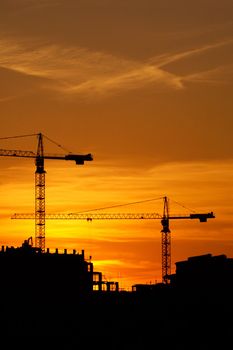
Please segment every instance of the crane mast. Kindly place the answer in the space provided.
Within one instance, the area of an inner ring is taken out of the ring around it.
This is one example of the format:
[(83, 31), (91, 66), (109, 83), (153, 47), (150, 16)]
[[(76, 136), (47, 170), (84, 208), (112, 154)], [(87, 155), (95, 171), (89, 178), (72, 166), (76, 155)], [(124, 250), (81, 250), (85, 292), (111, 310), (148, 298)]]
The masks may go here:
[(161, 221), (162, 227), (161, 234), (162, 232), (162, 278), (164, 283), (166, 284), (169, 282), (168, 277), (171, 273), (171, 236), (170, 234), (171, 232), (169, 228), (169, 202), (167, 197), (164, 197), (164, 202), (163, 217)]
[(43, 137), (41, 133), (38, 136), (38, 145), (37, 152), (35, 160), (36, 167), (35, 176), (35, 247), (40, 248), (44, 253), (45, 247), (45, 176), (46, 172), (44, 169), (44, 156)]

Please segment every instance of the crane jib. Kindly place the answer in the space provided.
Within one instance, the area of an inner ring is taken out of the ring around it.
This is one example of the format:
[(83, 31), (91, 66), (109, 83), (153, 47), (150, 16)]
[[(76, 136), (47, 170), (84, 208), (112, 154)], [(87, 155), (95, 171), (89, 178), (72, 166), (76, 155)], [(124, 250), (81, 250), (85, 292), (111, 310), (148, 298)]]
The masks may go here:
[[(89, 213), (73, 213), (65, 214), (67, 213), (46, 214), (46, 219), (52, 220), (56, 219), (85, 220), (90, 221), (94, 220), (123, 219), (134, 219), (139, 220), (158, 219), (162, 219), (161, 221), (162, 225), (167, 225), (169, 220), (178, 219), (198, 219), (202, 222), (206, 222), (208, 218), (215, 218), (214, 213), (191, 214), (188, 216), (169, 216), (169, 218), (163, 218), (160, 214), (156, 213), (102, 213), (98, 213), (93, 214)], [(20, 214), (15, 213), (10, 219), (35, 219), (35, 213), (18, 213)]]
[[(94, 157), (90, 154), (83, 155), (71, 154), (66, 155), (52, 154), (44, 154), (41, 158), (45, 159), (62, 160), (68, 160), (75, 161), (77, 165), (78, 164), (84, 164), (85, 161), (92, 161)], [(10, 150), (0, 149), (0, 156), (13, 157), (18, 157), (33, 158), (37, 158), (38, 156), (35, 152), (31, 151), (15, 150)]]

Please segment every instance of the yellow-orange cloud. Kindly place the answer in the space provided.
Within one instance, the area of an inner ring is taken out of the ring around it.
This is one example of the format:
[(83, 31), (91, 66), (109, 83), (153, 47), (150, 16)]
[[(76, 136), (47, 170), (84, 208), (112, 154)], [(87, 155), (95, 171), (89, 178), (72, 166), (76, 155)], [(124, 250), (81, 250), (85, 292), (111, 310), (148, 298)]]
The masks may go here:
[[(0, 60), (0, 67), (5, 68), (28, 75), (36, 77), (45, 78), (44, 83), (40, 82), (43, 87), (70, 95), (82, 94), (86, 96), (103, 96), (107, 93), (143, 88), (149, 85), (153, 86), (158, 89), (183, 89), (185, 81), (193, 81), (195, 77), (192, 73), (183, 76), (170, 72), (165, 68), (170, 64), (225, 45), (231, 44), (232, 40), (225, 41), (205, 46), (184, 52), (178, 53), (174, 53), (153, 58), (145, 62), (135, 61), (115, 56), (102, 52), (93, 51), (85, 48), (75, 47), (65, 47), (37, 42), (31, 42), (27, 40), (18, 41), (1, 39), (0, 44), (1, 55)], [(201, 77), (205, 76), (206, 72), (201, 72), (196, 76), (196, 80), (201, 81)]]

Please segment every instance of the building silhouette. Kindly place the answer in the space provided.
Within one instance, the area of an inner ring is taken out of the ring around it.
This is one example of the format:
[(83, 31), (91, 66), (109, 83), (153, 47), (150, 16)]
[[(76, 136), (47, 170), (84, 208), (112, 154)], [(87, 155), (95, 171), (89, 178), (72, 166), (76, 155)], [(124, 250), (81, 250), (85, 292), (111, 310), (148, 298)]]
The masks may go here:
[(233, 310), (232, 296), (233, 260), (228, 258), (224, 255), (214, 256), (210, 254), (193, 257), (176, 263), (176, 273), (170, 276), (170, 284), (159, 283), (142, 285), (135, 285), (131, 292), (118, 290), (118, 283), (104, 281), (102, 273), (94, 270), (93, 262), (85, 259), (84, 251), (78, 252), (74, 250), (70, 254), (65, 250), (61, 253), (56, 249), (53, 253), (48, 249), (43, 253), (37, 248), (32, 247), (30, 240), (25, 240), (21, 247), (2, 247), (0, 254), (0, 331), (3, 339), (7, 339), (8, 345), (17, 339), (17, 346), (28, 344), (32, 347), (36, 345), (44, 346), (45, 343), (57, 348), (61, 346), (66, 349), (83, 347), (88, 349), (100, 344), (108, 349), (135, 349), (160, 348), (163, 343), (164, 349), (200, 349), (227, 348), (227, 344), (232, 341), (232, 324), (231, 317)]
[(176, 272), (174, 275), (170, 276), (171, 284), (172, 285), (180, 289), (210, 290), (226, 290), (233, 289), (233, 258), (227, 258), (225, 254), (214, 256), (211, 254), (202, 255), (190, 257), (187, 260), (183, 261), (176, 262)]
[(36, 296), (34, 297), (46, 298), (46, 295), (74, 296), (87, 295), (93, 292), (117, 292), (119, 288), (118, 282), (108, 281), (103, 280), (102, 272), (95, 272), (93, 264), (90, 260), (86, 260), (84, 250), (79, 253), (75, 250), (69, 254), (66, 248), (61, 254), (57, 249), (53, 252), (48, 249), (42, 253), (41, 249), (33, 247), (30, 239), (24, 241), (21, 247), (6, 247), (2, 246), (0, 253), (0, 283), (1, 293), (5, 292), (6, 294), (16, 290), (18, 294), (28, 294)]

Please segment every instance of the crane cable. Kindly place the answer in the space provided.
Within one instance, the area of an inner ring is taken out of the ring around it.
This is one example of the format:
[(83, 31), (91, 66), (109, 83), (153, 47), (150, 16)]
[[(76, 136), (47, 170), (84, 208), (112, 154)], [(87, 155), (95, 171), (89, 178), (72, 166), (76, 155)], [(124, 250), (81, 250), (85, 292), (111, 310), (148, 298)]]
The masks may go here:
[(36, 136), (39, 134), (28, 134), (26, 135), (15, 136), (5, 137), (1, 137), (0, 140), (4, 140), (11, 139), (20, 138), (27, 137)]
[(53, 143), (57, 146), (65, 151), (65, 152), (72, 153), (72, 152), (64, 147), (60, 144), (53, 140), (47, 136), (43, 134), (44, 137), (48, 140)]
[[(19, 138), (29, 137), (33, 136), (37, 136), (40, 134), (36, 133), (38, 134), (31, 134), (21, 135), (5, 137), (1, 137), (0, 140), (14, 139)], [(51, 139), (47, 136), (43, 134), (42, 133), (43, 137), (44, 137), (48, 140), (54, 144), (58, 147), (64, 150), (65, 152), (72, 153), (71, 151), (62, 146), (62, 145)]]
[(154, 198), (140, 201), (132, 202), (129, 203), (116, 205), (104, 207), (98, 208), (82, 211), (81, 211), (74, 213), (71, 214), (78, 214), (91, 212), (96, 211), (107, 209), (111, 209), (113, 208), (126, 206), (130, 205), (143, 203), (148, 202), (159, 200), (164, 198), (165, 197), (161, 197), (157, 198)]
[(191, 211), (192, 213), (196, 213), (196, 211), (188, 207), (187, 207), (180, 203), (169, 198), (171, 201), (182, 207), (187, 210)]
[[(116, 205), (103, 207), (91, 209), (90, 210), (86, 210), (73, 213), (71, 214), (80, 214), (85, 213), (102, 210), (115, 208), (120, 207), (122, 207), (137, 204), (149, 202), (164, 199), (164, 197), (158, 197), (160, 198), (155, 198), (139, 201), (131, 202), (123, 204)], [(178, 202), (171, 199), (171, 201), (182, 207), (187, 210), (188, 210), (193, 213), (197, 213), (194, 210), (189, 208)]]

